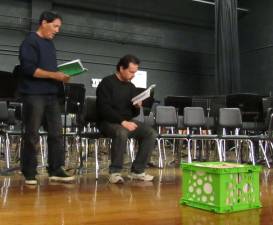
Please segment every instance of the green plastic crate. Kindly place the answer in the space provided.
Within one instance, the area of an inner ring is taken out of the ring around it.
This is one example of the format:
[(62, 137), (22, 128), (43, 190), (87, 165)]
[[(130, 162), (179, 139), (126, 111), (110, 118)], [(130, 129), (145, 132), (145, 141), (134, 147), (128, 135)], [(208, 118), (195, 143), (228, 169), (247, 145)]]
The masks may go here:
[(246, 165), (233, 163), (219, 162), (207, 162), (203, 163), (189, 163), (181, 164), (183, 174), (182, 191), (183, 195), (180, 201), (181, 204), (185, 204), (190, 206), (212, 211), (219, 213), (233, 212), (238, 211), (261, 207), (259, 185), (259, 173), (261, 170), (261, 166)]

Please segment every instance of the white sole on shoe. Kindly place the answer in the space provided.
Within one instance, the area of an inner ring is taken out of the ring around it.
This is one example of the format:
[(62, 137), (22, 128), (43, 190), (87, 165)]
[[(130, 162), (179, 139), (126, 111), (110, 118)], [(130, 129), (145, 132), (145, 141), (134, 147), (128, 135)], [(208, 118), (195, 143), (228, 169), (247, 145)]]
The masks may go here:
[(118, 181), (114, 182), (113, 182), (109, 180), (110, 183), (113, 184), (123, 184), (124, 182), (124, 180), (119, 179)]
[(152, 181), (154, 178), (154, 176), (148, 175), (145, 176), (147, 177), (138, 176), (130, 174), (129, 173), (128, 178), (132, 180), (147, 181)]
[(51, 181), (65, 181), (63, 182), (68, 181), (74, 181), (75, 180), (75, 176), (63, 177), (54, 176), (50, 176), (49, 179)]
[(25, 184), (30, 185), (37, 185), (38, 183), (38, 181), (36, 180), (25, 180)]
[(124, 180), (120, 173), (114, 173), (112, 174), (111, 174), (109, 178), (109, 182), (112, 184), (123, 184), (124, 182)]

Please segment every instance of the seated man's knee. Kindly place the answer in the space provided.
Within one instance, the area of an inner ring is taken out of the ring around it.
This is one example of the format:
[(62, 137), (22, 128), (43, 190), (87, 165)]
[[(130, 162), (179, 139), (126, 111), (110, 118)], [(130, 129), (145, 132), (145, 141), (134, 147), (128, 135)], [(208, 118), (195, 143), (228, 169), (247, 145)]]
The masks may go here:
[(115, 138), (122, 139), (123, 140), (127, 140), (128, 138), (128, 131), (125, 129), (116, 129), (115, 132)]
[(156, 139), (158, 135), (157, 131), (155, 130), (151, 127), (147, 127), (146, 132), (146, 136), (152, 139)]

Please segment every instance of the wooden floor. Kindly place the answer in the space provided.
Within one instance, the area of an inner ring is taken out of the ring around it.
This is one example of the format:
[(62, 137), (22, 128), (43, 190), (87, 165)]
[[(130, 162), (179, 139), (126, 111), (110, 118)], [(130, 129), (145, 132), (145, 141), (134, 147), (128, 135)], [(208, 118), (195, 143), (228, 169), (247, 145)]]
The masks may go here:
[(77, 178), (76, 182), (68, 184), (50, 183), (46, 176), (39, 176), (40, 184), (34, 187), (25, 185), (21, 175), (3, 176), (0, 177), (1, 196), (0, 197), (0, 225), (86, 225), (90, 224), (109, 225), (144, 225), (148, 224), (163, 225), (176, 225), (180, 224), (187, 225), (268, 225), (273, 224), (273, 170), (264, 170), (260, 175), (261, 199), (263, 207), (260, 209), (254, 209), (241, 212), (225, 214), (217, 214), (185, 206), (179, 205), (179, 200), (181, 196), (181, 173), (179, 168), (169, 168), (161, 170), (155, 168), (148, 171), (157, 177), (154, 182), (137, 182), (127, 179), (124, 185), (109, 184), (107, 178), (107, 174), (102, 174), (97, 182), (93, 173), (85, 174)]

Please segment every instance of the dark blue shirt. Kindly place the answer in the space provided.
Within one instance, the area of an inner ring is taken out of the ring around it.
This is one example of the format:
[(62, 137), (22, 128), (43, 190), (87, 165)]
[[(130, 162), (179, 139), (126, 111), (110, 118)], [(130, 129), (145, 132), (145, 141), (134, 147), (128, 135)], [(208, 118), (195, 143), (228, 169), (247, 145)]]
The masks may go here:
[(57, 72), (57, 67), (56, 50), (54, 45), (52, 41), (50, 40), (39, 37), (35, 32), (31, 32), (25, 39), (20, 46), (20, 50), (19, 57), (21, 69), (19, 87), (19, 92), (23, 94), (57, 94), (61, 90), (62, 86), (62, 82), (57, 81), (53, 79), (38, 78), (33, 76), (36, 69), (38, 68), (49, 71), (53, 72)]

